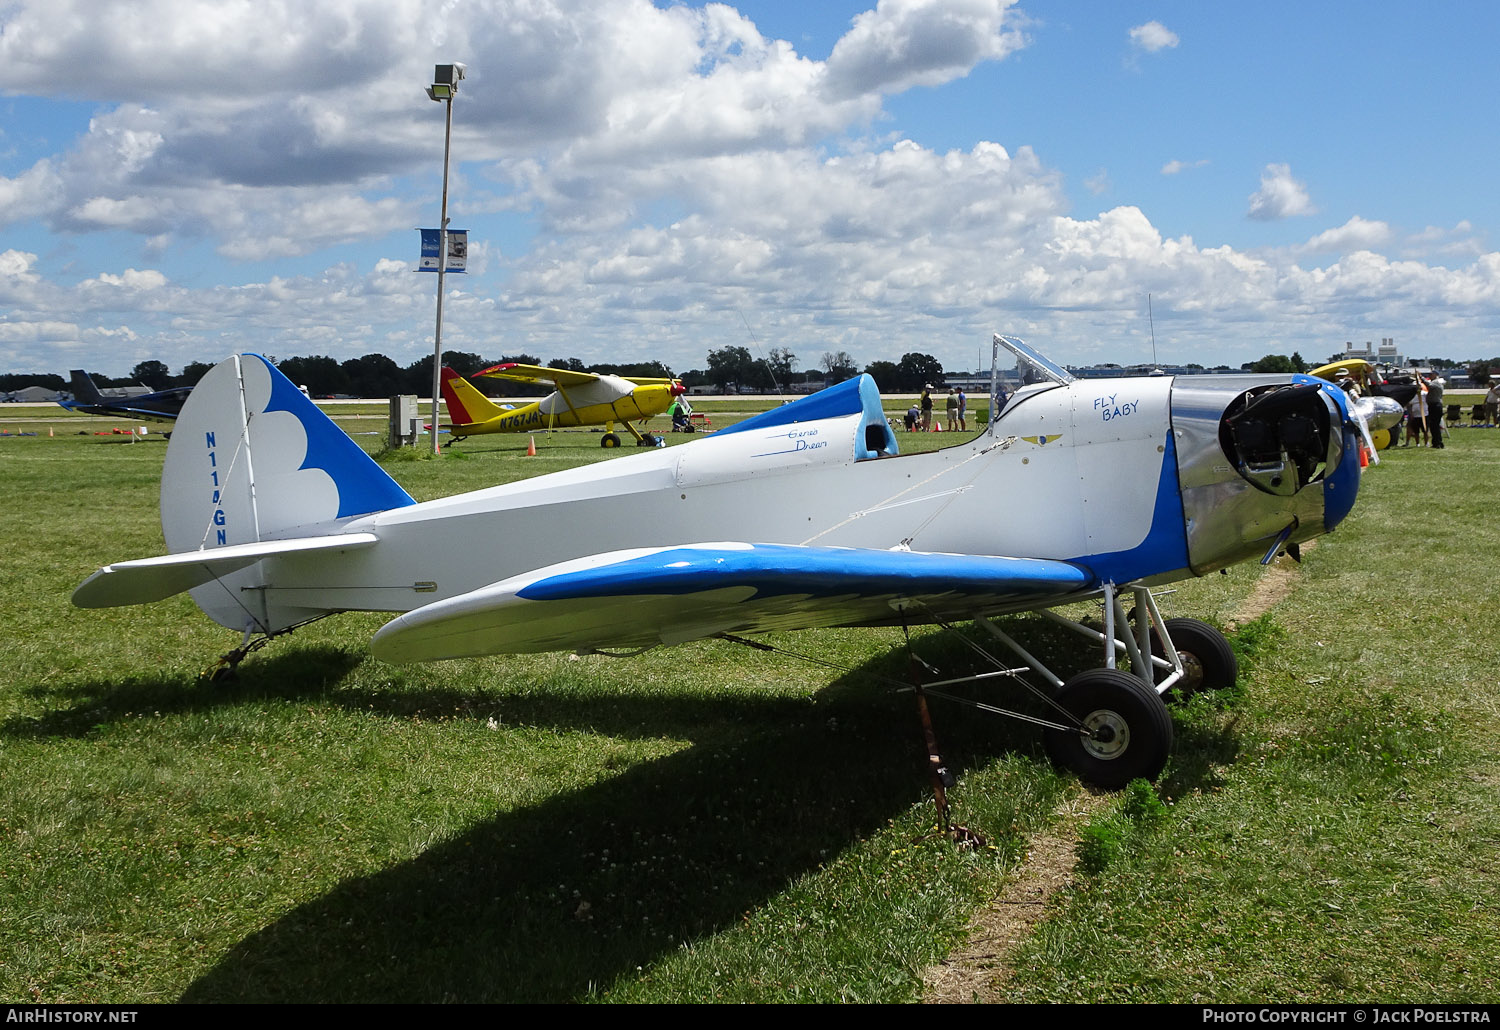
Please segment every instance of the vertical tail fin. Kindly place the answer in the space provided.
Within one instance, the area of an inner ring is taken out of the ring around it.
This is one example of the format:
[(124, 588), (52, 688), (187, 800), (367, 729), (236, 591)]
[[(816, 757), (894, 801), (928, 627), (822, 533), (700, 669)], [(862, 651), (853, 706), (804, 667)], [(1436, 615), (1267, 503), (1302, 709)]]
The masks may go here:
[[(411, 504), (415, 501), (294, 385), (258, 354), (232, 356), (206, 374), (185, 403), (169, 444), (161, 482), (161, 519), (168, 550), (179, 552), (331, 531), (344, 519)], [(232, 628), (279, 628), (305, 619), (270, 610), (256, 588), (266, 585), (263, 563), (193, 590), (193, 598), (212, 619)]]
[(75, 401), (87, 404), (99, 404), (103, 399), (98, 389), (84, 370), (75, 369), (70, 371), (70, 385)]
[(441, 391), (451, 423), (455, 426), (465, 426), (484, 422), (503, 414), (504, 410), (492, 402), (462, 376), (446, 366), (441, 369)]

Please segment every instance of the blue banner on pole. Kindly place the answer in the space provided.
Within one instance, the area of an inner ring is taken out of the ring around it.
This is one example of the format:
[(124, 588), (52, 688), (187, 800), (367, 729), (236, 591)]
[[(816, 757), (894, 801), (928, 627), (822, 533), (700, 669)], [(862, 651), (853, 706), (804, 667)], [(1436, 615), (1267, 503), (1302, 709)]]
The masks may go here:
[[(447, 234), (448, 252), (445, 272), (466, 272), (467, 244), (467, 230), (448, 229)], [(421, 247), (418, 271), (436, 272), (439, 268), (440, 229), (419, 229), (421, 236)]]

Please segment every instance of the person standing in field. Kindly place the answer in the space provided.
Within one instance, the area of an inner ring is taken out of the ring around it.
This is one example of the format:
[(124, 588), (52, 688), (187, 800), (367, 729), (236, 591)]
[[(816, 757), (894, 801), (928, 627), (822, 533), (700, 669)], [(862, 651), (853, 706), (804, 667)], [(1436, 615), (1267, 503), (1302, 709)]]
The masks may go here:
[(1425, 446), (1427, 442), (1426, 437), (1426, 416), (1425, 403), (1421, 392), (1413, 396), (1407, 407), (1406, 418), (1406, 445)]
[(1443, 412), (1444, 379), (1434, 376), (1427, 381), (1427, 427), (1431, 448), (1444, 449), (1442, 422)]
[(966, 431), (966, 421), (967, 399), (966, 395), (961, 385), (957, 391), (958, 410), (957, 408), (958, 428), (961, 431)]

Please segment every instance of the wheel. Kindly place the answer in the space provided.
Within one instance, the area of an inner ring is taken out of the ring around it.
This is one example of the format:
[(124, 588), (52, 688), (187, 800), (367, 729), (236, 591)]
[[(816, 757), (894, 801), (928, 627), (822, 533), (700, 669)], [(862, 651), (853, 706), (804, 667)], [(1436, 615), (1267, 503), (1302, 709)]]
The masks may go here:
[[(1236, 683), (1238, 672), (1237, 660), (1226, 638), (1214, 627), (1199, 620), (1188, 618), (1167, 619), (1165, 625), (1183, 665), (1184, 677), (1173, 689), (1177, 695), (1184, 698), (1201, 690), (1216, 690), (1230, 688)], [(1165, 653), (1157, 636), (1153, 631), (1153, 652), (1164, 657)]]
[(1136, 778), (1154, 779), (1165, 766), (1172, 744), (1172, 723), (1167, 709), (1156, 693), (1134, 676), (1116, 669), (1089, 669), (1067, 680), (1054, 699), (1080, 721), (1088, 737), (1071, 730), (1047, 729), (1044, 742), (1050, 758), (1060, 766), (1078, 774), (1084, 780), (1103, 789), (1120, 789)]
[(651, 434), (643, 434), (642, 438), (637, 442), (637, 446), (644, 447), (656, 447), (659, 442), (658, 438)]
[(601, 446), (605, 448), (616, 448), (620, 446), (620, 440), (619, 436), (613, 433), (606, 433), (601, 438)]

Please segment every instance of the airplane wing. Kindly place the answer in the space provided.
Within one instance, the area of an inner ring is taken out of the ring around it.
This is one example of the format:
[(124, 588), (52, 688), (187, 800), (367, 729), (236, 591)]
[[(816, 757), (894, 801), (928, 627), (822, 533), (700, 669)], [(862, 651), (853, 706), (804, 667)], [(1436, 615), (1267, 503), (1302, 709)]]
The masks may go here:
[(542, 383), (563, 387), (573, 387), (595, 383), (599, 378), (598, 374), (512, 363), (501, 363), (474, 373), (474, 376), (482, 376), (526, 383)]
[(749, 633), (836, 626), (912, 623), (1053, 605), (1098, 586), (1088, 568), (1065, 561), (864, 549), (723, 542), (615, 551), (554, 565), (419, 608), (388, 622), (372, 639), (372, 654), (386, 661), (407, 662), (496, 654), (675, 644), (725, 633)]
[(180, 406), (175, 408), (170, 406), (156, 407), (145, 407), (126, 402), (121, 402), (104, 406), (104, 412), (113, 415), (128, 415), (148, 419), (162, 421), (176, 421), (180, 411)]
[(1371, 363), (1362, 359), (1352, 359), (1325, 364), (1311, 370), (1306, 374), (1330, 381), (1337, 381), (1339, 372), (1344, 372), (1358, 380), (1368, 380), (1376, 371)]
[(622, 376), (621, 378), (635, 386), (671, 386), (680, 383), (680, 380), (675, 380), (670, 378), (654, 377), (644, 377)]

